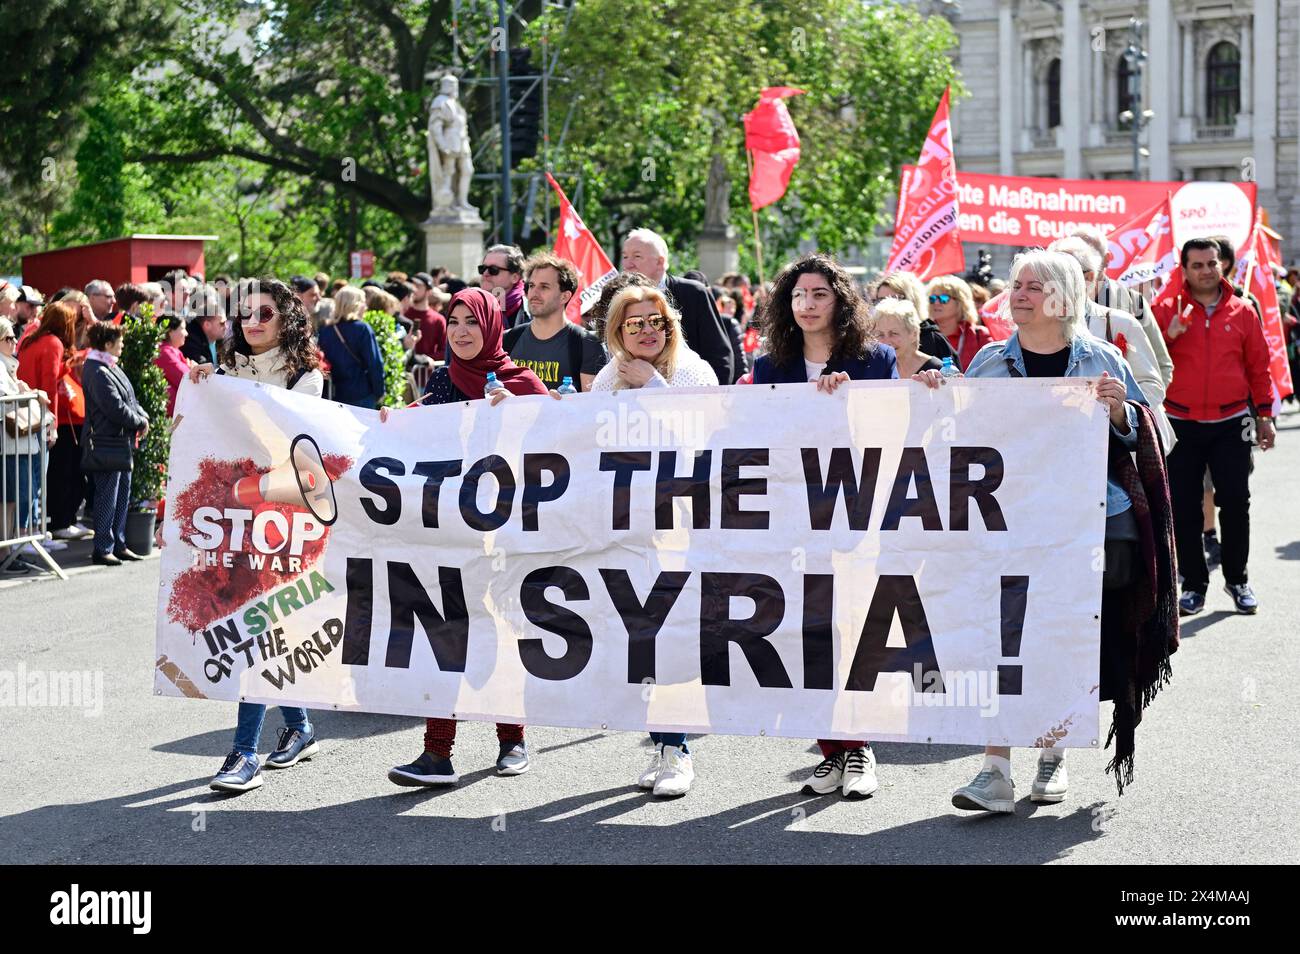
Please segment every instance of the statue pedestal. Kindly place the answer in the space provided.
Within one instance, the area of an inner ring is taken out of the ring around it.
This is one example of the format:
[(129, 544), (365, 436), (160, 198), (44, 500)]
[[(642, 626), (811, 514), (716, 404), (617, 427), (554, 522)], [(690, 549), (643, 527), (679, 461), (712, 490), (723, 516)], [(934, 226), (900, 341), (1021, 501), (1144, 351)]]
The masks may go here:
[(487, 225), (473, 209), (467, 210), (439, 210), (421, 225), (425, 234), (426, 254), (426, 268), (431, 271), (436, 267), (444, 267), (463, 280), (468, 281), (474, 277), (483, 252), (483, 242)]
[(729, 225), (724, 228), (706, 228), (698, 238), (697, 247), (700, 268), (712, 283), (717, 283), (723, 274), (739, 270), (739, 244), (734, 227)]

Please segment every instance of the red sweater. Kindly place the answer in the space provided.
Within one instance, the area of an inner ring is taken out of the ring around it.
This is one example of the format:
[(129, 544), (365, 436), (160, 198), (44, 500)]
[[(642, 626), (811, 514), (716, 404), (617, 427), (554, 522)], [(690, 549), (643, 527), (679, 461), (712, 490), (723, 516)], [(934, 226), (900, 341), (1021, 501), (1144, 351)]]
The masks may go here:
[(49, 397), (51, 410), (59, 425), (69, 423), (59, 381), (65, 371), (64, 359), (65, 349), (61, 340), (55, 334), (47, 334), (38, 339), (25, 341), (19, 352), (18, 377), (34, 389), (44, 391)]
[(969, 325), (963, 322), (959, 326), (958, 335), (945, 336), (957, 355), (956, 362), (960, 370), (964, 372), (980, 349), (986, 344), (993, 340), (990, 332), (983, 325)]
[[(1168, 286), (1152, 305), (1153, 317), (1164, 334), (1175, 369), (1164, 403), (1171, 416), (1187, 420), (1208, 422), (1225, 419), (1249, 410), (1262, 417), (1271, 417), (1273, 392), (1269, 371), (1270, 355), (1260, 320), (1249, 301), (1236, 296), (1230, 282), (1221, 281), (1221, 298), (1211, 317), (1186, 289), (1181, 270), (1176, 270)], [(1180, 316), (1186, 330), (1171, 340), (1167, 330), (1175, 314)]]

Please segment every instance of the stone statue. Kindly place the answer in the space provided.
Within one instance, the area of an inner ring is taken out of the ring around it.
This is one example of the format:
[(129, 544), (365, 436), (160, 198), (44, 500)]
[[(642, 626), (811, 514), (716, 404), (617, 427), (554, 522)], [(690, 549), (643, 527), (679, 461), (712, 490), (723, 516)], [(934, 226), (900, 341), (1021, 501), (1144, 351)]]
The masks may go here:
[(720, 232), (728, 230), (730, 216), (730, 184), (725, 160), (720, 153), (714, 152), (706, 184), (705, 199), (705, 212), (703, 230)]
[(447, 74), (440, 79), (440, 90), (431, 103), (428, 127), (428, 148), (433, 217), (450, 213), (472, 213), (477, 219), (477, 211), (469, 204), (469, 191), (473, 170), (466, 113), (458, 98), (459, 83), (455, 75)]

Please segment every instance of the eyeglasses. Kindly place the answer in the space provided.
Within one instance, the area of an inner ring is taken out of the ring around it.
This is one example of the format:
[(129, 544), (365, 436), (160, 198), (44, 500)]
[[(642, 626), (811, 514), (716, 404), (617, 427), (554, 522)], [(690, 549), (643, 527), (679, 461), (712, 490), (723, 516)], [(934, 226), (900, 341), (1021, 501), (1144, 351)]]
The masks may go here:
[(495, 277), (504, 272), (511, 271), (507, 268), (493, 265), (480, 264), (477, 268), (478, 274), (481, 276), (485, 274)]
[[(269, 305), (264, 305), (248, 315), (240, 317), (242, 322), (266, 324), (272, 321), (278, 316), (274, 307)], [(225, 324), (225, 319), (221, 319), (221, 323)]]
[(931, 294), (928, 298), (930, 304), (947, 304), (952, 300), (952, 296), (950, 294), (943, 293), (939, 294)]
[(667, 319), (662, 316), (655, 316), (648, 318), (633, 318), (625, 320), (622, 326), (622, 331), (626, 334), (636, 335), (641, 333), (648, 324), (651, 329), (657, 332), (663, 332), (668, 324)]

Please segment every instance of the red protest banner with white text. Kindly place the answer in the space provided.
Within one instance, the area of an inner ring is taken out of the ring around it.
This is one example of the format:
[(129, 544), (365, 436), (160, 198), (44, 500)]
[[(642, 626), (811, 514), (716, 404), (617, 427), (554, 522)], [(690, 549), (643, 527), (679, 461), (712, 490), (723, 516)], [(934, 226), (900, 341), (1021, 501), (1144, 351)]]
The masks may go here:
[[(960, 233), (963, 243), (1043, 248), (1054, 239), (1065, 235), (1079, 224), (1090, 224), (1109, 232), (1160, 202), (1170, 192), (1173, 235), (1176, 246), (1192, 235), (1226, 234), (1238, 249), (1247, 243), (1254, 221), (1256, 184), (1248, 182), (1149, 182), (1122, 180), (1077, 180), (993, 175), (960, 171), (956, 173)], [(904, 181), (914, 167), (904, 166)]]
[(966, 265), (958, 228), (958, 204), (956, 196), (956, 170), (949, 115), (949, 90), (945, 89), (916, 166), (905, 167), (900, 186), (894, 238), (886, 271), (911, 271), (923, 280), (940, 275), (960, 273)]
[(1105, 270), (1108, 277), (1116, 280), (1126, 288), (1153, 281), (1168, 274), (1178, 265), (1178, 255), (1174, 244), (1169, 193), (1161, 202), (1108, 233), (1109, 253)]
[(566, 317), (577, 325), (582, 323), (581, 315), (590, 309), (599, 299), (602, 288), (616, 275), (617, 271), (554, 178), (547, 172), (546, 178), (556, 192), (560, 205), (560, 216), (554, 250), (555, 254), (572, 262), (580, 273), (578, 287), (566, 310)]

